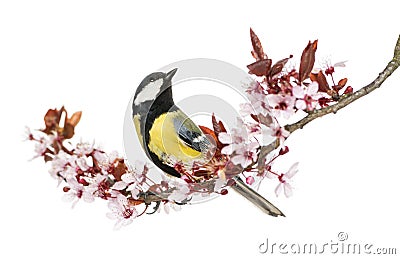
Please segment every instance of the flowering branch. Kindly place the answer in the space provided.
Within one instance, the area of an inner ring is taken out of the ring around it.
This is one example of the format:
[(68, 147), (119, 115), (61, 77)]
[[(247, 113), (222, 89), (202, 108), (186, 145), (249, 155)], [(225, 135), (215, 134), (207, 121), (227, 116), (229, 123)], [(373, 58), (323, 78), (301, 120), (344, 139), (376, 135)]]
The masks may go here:
[(291, 133), (299, 129), (301, 129), (307, 124), (315, 119), (331, 113), (335, 113), (346, 106), (360, 98), (368, 94), (374, 90), (380, 87), (385, 80), (399, 67), (400, 63), (400, 35), (395, 46), (394, 54), (393, 58), (387, 65), (383, 71), (378, 75), (376, 79), (369, 84), (363, 87), (357, 91), (341, 97), (337, 103), (333, 105), (317, 110), (310, 111), (306, 117), (295, 123), (285, 126), (285, 129)]
[[(227, 187), (231, 186), (240, 193), (245, 194), (244, 188), (266, 178), (275, 179), (278, 183), (274, 191), (277, 196), (282, 192), (288, 197), (292, 195), (291, 179), (298, 171), (298, 163), (293, 164), (285, 173), (278, 172), (274, 167), (274, 162), (290, 150), (284, 143), (291, 133), (303, 127), (315, 119), (337, 111), (378, 88), (400, 66), (400, 35), (395, 48), (393, 58), (374, 81), (355, 92), (351, 86), (346, 87), (347, 77), (335, 82), (334, 76), (335, 68), (344, 66), (343, 62), (317, 69), (314, 66), (318, 41), (309, 42), (303, 51), (298, 69), (285, 67), (292, 55), (274, 63), (266, 54), (257, 35), (250, 28), (250, 36), (253, 49), (251, 53), (256, 61), (248, 66), (249, 73), (255, 76), (254, 84), (248, 85), (246, 90), (250, 103), (241, 104), (240, 111), (242, 117), (238, 118), (236, 127), (228, 132), (221, 121), (212, 116), (212, 129), (200, 125), (202, 132), (211, 137), (216, 146), (207, 163), (186, 164), (175, 160), (174, 168), (181, 174), (180, 178), (171, 178), (161, 175), (161, 180), (153, 180), (149, 173), (150, 165), (138, 160), (132, 166), (115, 152), (108, 153), (87, 142), (81, 142), (74, 145), (69, 141), (74, 135), (76, 126), (80, 121), (82, 113), (77, 111), (69, 117), (65, 108), (48, 110), (44, 117), (45, 129), (32, 131), (27, 130), (27, 139), (35, 143), (35, 157), (41, 157), (50, 165), (49, 174), (62, 184), (66, 200), (72, 201), (74, 206), (79, 200), (91, 202), (98, 198), (108, 201), (109, 212), (106, 216), (116, 220), (116, 227), (127, 225), (135, 218), (145, 214), (152, 214), (162, 208), (167, 212), (191, 201), (193, 197), (219, 194), (224, 195), (228, 193)], [(299, 112), (306, 115), (294, 124), (281, 126), (277, 118), (282, 117), (286, 119)], [(155, 210), (147, 212), (153, 204)]]

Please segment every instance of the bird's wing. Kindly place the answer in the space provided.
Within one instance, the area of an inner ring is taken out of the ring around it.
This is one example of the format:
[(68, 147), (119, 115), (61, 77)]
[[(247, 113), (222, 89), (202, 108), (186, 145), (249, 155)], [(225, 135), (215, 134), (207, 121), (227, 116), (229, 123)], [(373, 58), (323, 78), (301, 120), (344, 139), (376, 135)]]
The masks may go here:
[(210, 147), (210, 143), (206, 136), (202, 132), (198, 126), (185, 114), (179, 109), (174, 117), (174, 126), (177, 132), (180, 139), (186, 145), (199, 152), (206, 152)]

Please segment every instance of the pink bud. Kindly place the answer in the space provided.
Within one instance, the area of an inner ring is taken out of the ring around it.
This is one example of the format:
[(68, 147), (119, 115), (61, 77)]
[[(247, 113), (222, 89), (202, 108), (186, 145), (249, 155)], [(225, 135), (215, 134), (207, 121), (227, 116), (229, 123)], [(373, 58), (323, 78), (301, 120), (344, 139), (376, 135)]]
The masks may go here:
[(249, 185), (251, 185), (255, 182), (254, 177), (250, 176), (246, 177), (246, 183)]
[(226, 189), (222, 189), (220, 192), (221, 195), (225, 195), (228, 194), (228, 190)]
[(87, 181), (85, 179), (81, 178), (79, 178), (78, 182), (84, 186), (88, 186), (89, 185)]
[(289, 152), (289, 150), (288, 146), (285, 146), (281, 148), (279, 152), (279, 155), (283, 155)]
[(350, 86), (348, 86), (345, 90), (343, 94), (348, 94), (353, 93), (353, 88)]
[(328, 75), (332, 75), (335, 71), (333, 66), (328, 67), (325, 71), (325, 74)]

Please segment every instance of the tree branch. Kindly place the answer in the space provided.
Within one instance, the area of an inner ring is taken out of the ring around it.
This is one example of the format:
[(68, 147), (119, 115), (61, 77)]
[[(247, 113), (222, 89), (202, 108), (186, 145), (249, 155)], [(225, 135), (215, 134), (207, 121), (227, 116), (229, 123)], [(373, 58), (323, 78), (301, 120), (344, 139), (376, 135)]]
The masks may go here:
[(312, 111), (305, 117), (299, 121), (295, 123), (291, 124), (285, 126), (285, 129), (291, 133), (299, 129), (301, 129), (307, 124), (315, 119), (331, 113), (335, 113), (339, 110), (345, 107), (356, 100), (368, 94), (374, 90), (380, 87), (385, 80), (399, 67), (400, 63), (400, 34), (394, 50), (394, 55), (392, 59), (385, 68), (378, 76), (374, 81), (355, 92), (351, 94), (346, 95), (340, 98), (336, 104), (317, 110)]

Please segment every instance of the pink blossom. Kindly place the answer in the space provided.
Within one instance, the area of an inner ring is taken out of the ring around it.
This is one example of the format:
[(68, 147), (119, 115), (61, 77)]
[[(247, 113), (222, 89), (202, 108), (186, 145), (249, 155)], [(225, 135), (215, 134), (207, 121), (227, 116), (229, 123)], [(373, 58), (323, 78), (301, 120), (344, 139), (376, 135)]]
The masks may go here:
[(117, 192), (110, 189), (110, 186), (108, 182), (108, 177), (105, 175), (101, 174), (97, 174), (93, 179), (89, 179), (89, 186), (86, 187), (87, 189), (92, 191), (95, 197), (98, 197), (103, 199), (107, 199), (111, 195), (116, 195)]
[(86, 202), (93, 202), (94, 200), (94, 190), (90, 188), (91, 189), (87, 188), (78, 182), (74, 176), (73, 178), (71, 178), (67, 179), (68, 188), (69, 188), (63, 198), (66, 201), (73, 202), (71, 207), (75, 207), (76, 203), (81, 199), (82, 199)]
[(263, 139), (269, 139), (272, 137), (270, 136), (278, 138), (280, 142), (280, 145), (283, 145), (286, 139), (290, 134), (289, 130), (288, 132), (284, 127), (281, 127), (278, 123), (274, 123), (267, 127), (262, 127), (263, 129)]
[(241, 146), (241, 143), (245, 141), (245, 140), (244, 136), (248, 134), (246, 134), (241, 133), (244, 132), (239, 128), (236, 128), (232, 129), (231, 133), (221, 132), (218, 136), (219, 139), (221, 143), (226, 144), (227, 144), (221, 151), (221, 153), (229, 155), (240, 146)]
[(147, 178), (148, 167), (144, 162), (137, 160), (135, 163), (134, 167), (130, 171), (126, 173), (121, 176), (121, 181), (115, 182), (113, 186), (111, 188), (115, 190), (125, 190), (131, 192), (133, 198), (137, 198), (139, 194), (142, 189), (141, 185), (146, 182)]
[(286, 119), (287, 119), (295, 113), (294, 107), (296, 99), (296, 98), (290, 95), (275, 94), (271, 94), (266, 96), (266, 98), (269, 104), (273, 109), (272, 112), (275, 117), (277, 117), (281, 116)]
[(175, 211), (179, 211), (181, 210), (181, 206), (172, 201), (168, 201), (170, 202), (162, 202), (159, 207), (158, 206), (157, 212), (160, 213), (162, 209), (163, 209), (166, 214), (170, 214), (169, 213), (171, 209)]
[(227, 182), (226, 180), (226, 176), (224, 170), (218, 170), (218, 177), (215, 181), (214, 186), (214, 192), (219, 192), (222, 187), (226, 186)]
[(261, 133), (261, 127), (260, 123), (258, 123), (246, 122), (245, 124), (247, 131), (248, 135), (248, 139), (249, 139), (258, 135)]
[(87, 156), (83, 155), (84, 156), (78, 157), (76, 158), (75, 162), (76, 168), (81, 170), (83, 171), (87, 171), (92, 165), (92, 161), (89, 162), (89, 158)]
[(107, 213), (108, 218), (116, 220), (116, 222), (114, 226), (115, 229), (119, 229), (124, 226), (128, 225), (132, 223), (134, 218), (138, 216), (138, 212), (134, 206), (130, 206), (127, 197), (121, 194), (117, 194), (116, 198), (110, 200), (108, 204), (108, 208), (112, 211)]
[(187, 184), (186, 182), (177, 180), (177, 181), (170, 182), (170, 186), (174, 186), (175, 189), (172, 192), (168, 197), (169, 200), (177, 202), (182, 202), (188, 198), (189, 197), (190, 189)]
[(264, 93), (264, 89), (262, 85), (258, 81), (252, 80), (247, 87), (246, 91), (250, 96), (256, 94), (256, 93), (261, 94), (259, 93), (263, 94)]
[(335, 68), (338, 67), (345, 67), (347, 61), (343, 61), (337, 62), (332, 65), (332, 61), (328, 58), (324, 60), (323, 60), (322, 64), (318, 67), (313, 68), (312, 73), (318, 74), (321, 70), (322, 71), (327, 75), (331, 75), (335, 72)]
[[(248, 98), (251, 104), (252, 108), (255, 112), (257, 114), (261, 114), (265, 116), (271, 111), (270, 106), (267, 101), (267, 95), (264, 93), (258, 93), (256, 92), (248, 96)], [(246, 108), (248, 109), (249, 107), (247, 106)], [(246, 110), (243, 111), (246, 112)]]
[(304, 87), (297, 85), (293, 86), (293, 87), (292, 91), (294, 96), (297, 98), (296, 103), (296, 108), (300, 110), (305, 110), (310, 111), (314, 109), (318, 103), (318, 99), (322, 97), (322, 96), (318, 91), (318, 83), (316, 82), (312, 82), (311, 84), (306, 87)]
[(25, 126), (25, 130), (23, 136), (23, 141), (32, 140), (34, 139), (33, 133), (31, 131), (29, 127)]
[(248, 116), (252, 114), (256, 114), (256, 112), (252, 105), (249, 103), (243, 103), (241, 104), (240, 105), (240, 109), (239, 111), (241, 116), (244, 116), (242, 117)]
[(51, 166), (49, 170), (50, 175), (54, 177), (54, 178), (58, 178), (60, 177), (60, 173), (64, 171), (69, 163), (70, 155), (61, 150), (58, 154), (54, 156), (51, 162)]
[(292, 196), (292, 190), (293, 188), (290, 183), (291, 182), (291, 178), (298, 172), (298, 163), (294, 163), (290, 168), (287, 173), (279, 175), (278, 177), (279, 183), (275, 189), (275, 193), (278, 197), (282, 190), (283, 188), (285, 196), (288, 197)]
[(34, 152), (35, 150), (35, 156), (31, 159), (35, 159), (36, 158), (44, 155), (46, 150), (52, 145), (54, 141), (56, 136), (54, 135), (43, 135), (45, 136), (41, 136), (36, 142)]
[(243, 147), (243, 144), (247, 142), (258, 134), (260, 133), (260, 125), (257, 123), (244, 122), (242, 119), (238, 118), (237, 119), (236, 127), (232, 129), (230, 133), (223, 132), (218, 134), (219, 141), (224, 144), (228, 144), (221, 150), (221, 153), (229, 155), (233, 153), (234, 151)]
[(85, 142), (81, 142), (77, 144), (75, 149), (74, 152), (75, 154), (80, 155), (88, 155), (93, 152), (94, 148), (94, 141), (93, 143)]
[(145, 182), (147, 178), (147, 174), (149, 169), (148, 165), (144, 162), (139, 160), (136, 160), (134, 166), (133, 171), (139, 185), (141, 185)]
[(251, 142), (245, 145), (241, 145), (238, 149), (234, 150), (234, 154), (231, 158), (232, 163), (236, 165), (241, 165), (244, 169), (257, 159), (257, 149), (260, 145), (256, 142)]

